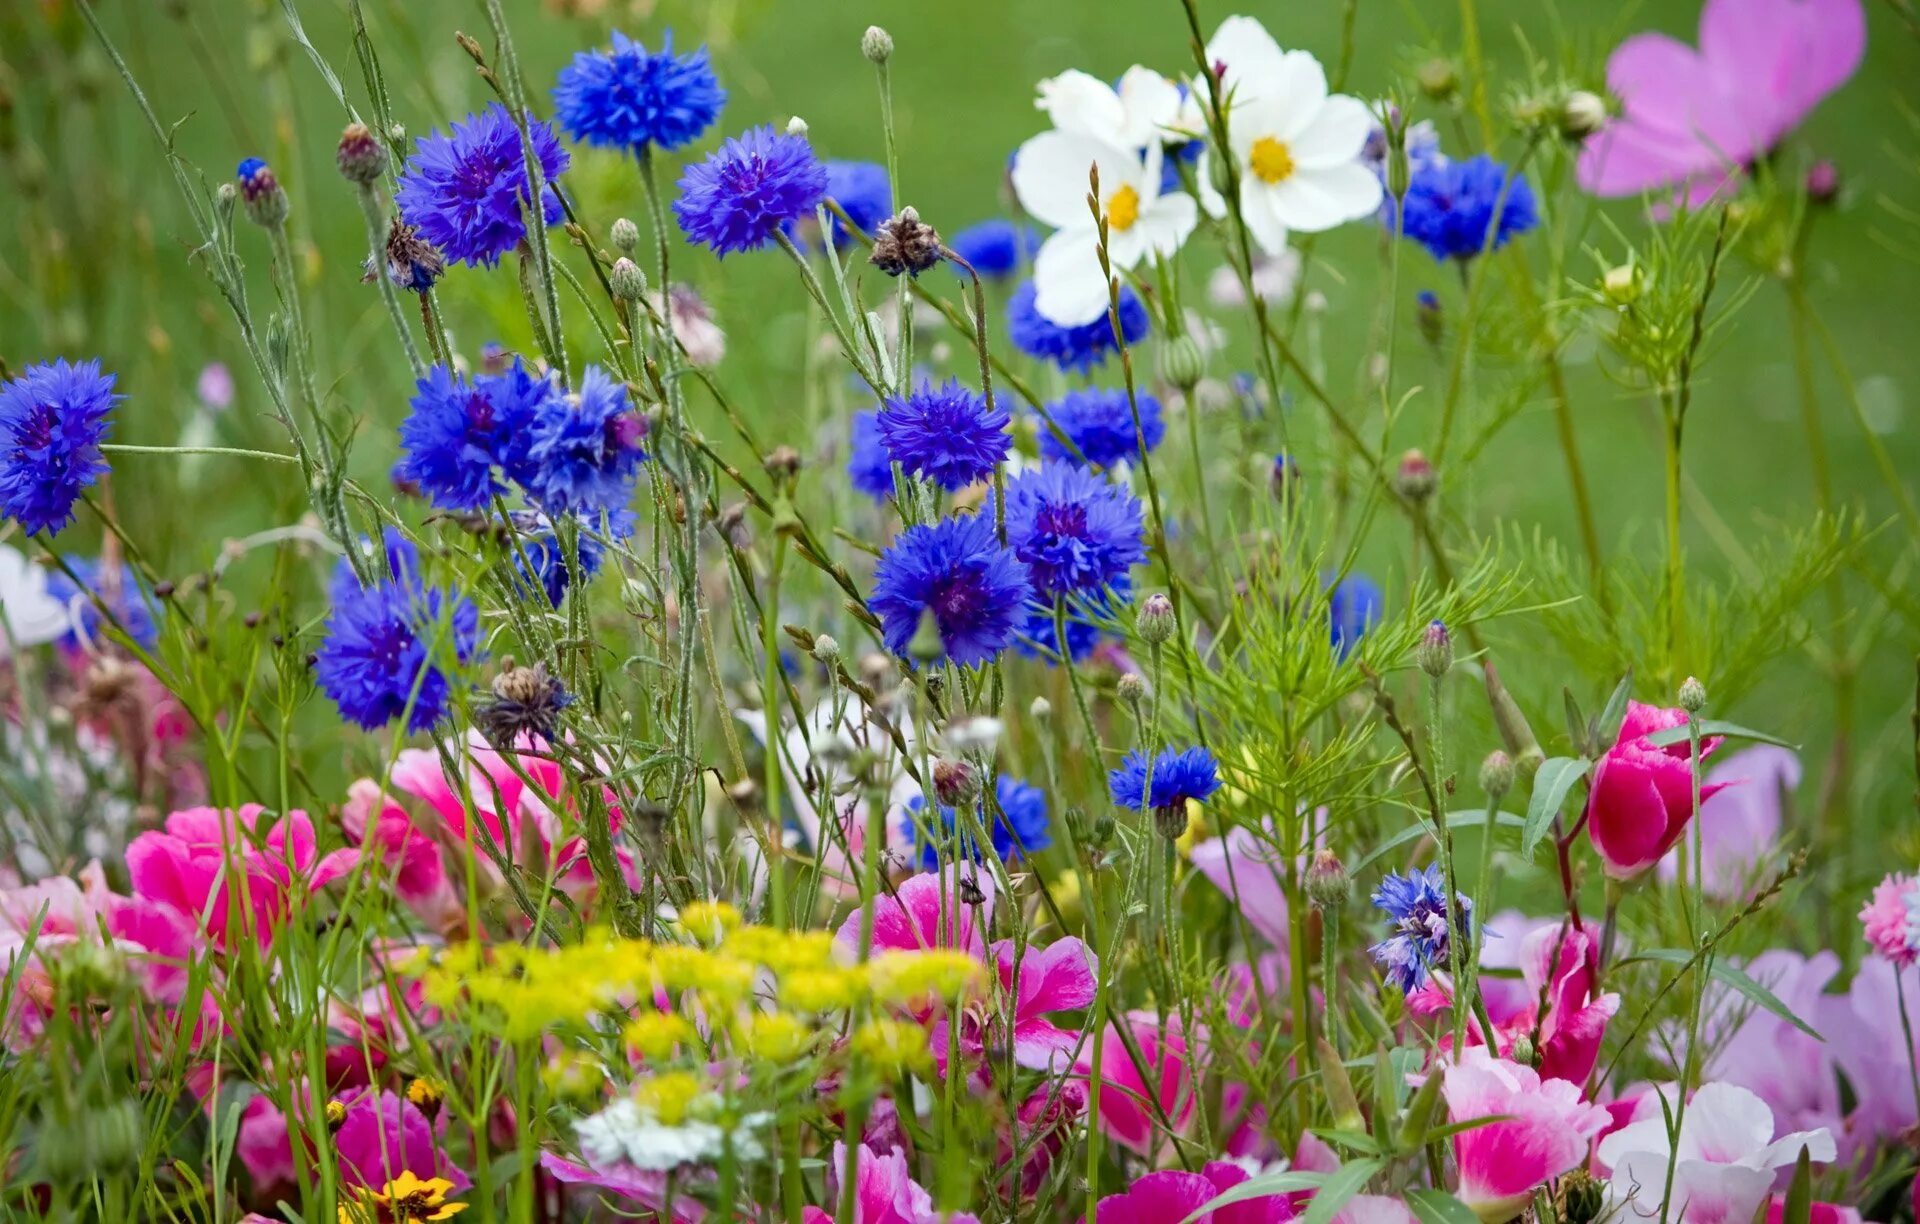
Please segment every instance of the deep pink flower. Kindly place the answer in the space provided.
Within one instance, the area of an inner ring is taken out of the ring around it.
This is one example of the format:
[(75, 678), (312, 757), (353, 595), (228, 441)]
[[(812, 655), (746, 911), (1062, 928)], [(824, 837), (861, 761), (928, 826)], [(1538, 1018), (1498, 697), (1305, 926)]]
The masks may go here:
[[(1778, 837), (1782, 822), (1782, 796), (1798, 787), (1802, 770), (1796, 753), (1773, 745), (1757, 745), (1731, 756), (1706, 773), (1706, 783), (1723, 788), (1709, 800), (1703, 799), (1699, 819), (1703, 850), (1702, 881), (1707, 895), (1723, 900), (1746, 900), (1753, 895), (1762, 868), (1778, 851)], [(1660, 860), (1659, 879), (1669, 882), (1677, 877), (1679, 856), (1677, 847)]]
[[(432, 833), (443, 825), (437, 809), (418, 815), (383, 794), (378, 782), (362, 778), (351, 785), (341, 812), (342, 828), (363, 854), (377, 854), (376, 886), (383, 887), (390, 881), (395, 895), (432, 929), (445, 933), (458, 928), (464, 916), (461, 896), (454, 888), (440, 845)], [(395, 785), (401, 785), (397, 767)]]
[[(913, 1180), (905, 1154), (898, 1147), (881, 1156), (863, 1143), (856, 1168), (853, 1224), (979, 1224), (978, 1218), (970, 1213), (956, 1212), (949, 1215), (935, 1209), (930, 1194)], [(847, 1160), (847, 1146), (842, 1142), (835, 1143), (831, 1168), (834, 1173), (828, 1187), (837, 1204)], [(811, 1206), (802, 1215), (807, 1224), (831, 1224), (836, 1215)]]
[[(1862, 1218), (1858, 1209), (1847, 1205), (1816, 1201), (1811, 1203), (1808, 1224), (1862, 1224)], [(1784, 1224), (1786, 1203), (1784, 1194), (1775, 1194), (1770, 1201), (1764, 1224)]]
[[(986, 958), (984, 931), (991, 918), (994, 902), (993, 883), (986, 874), (973, 872), (970, 863), (936, 872), (919, 873), (907, 879), (890, 895), (876, 896), (870, 949), (874, 953), (945, 948), (968, 952)], [(862, 932), (862, 911), (857, 910), (843, 922), (835, 941), (848, 952), (857, 952)], [(964, 900), (955, 882), (978, 891), (982, 898), (977, 906)]]
[[(1692, 816), (1692, 779), (1691, 748), (1686, 739), (1662, 747), (1653, 745), (1647, 738), (1657, 732), (1686, 726), (1686, 712), (1631, 702), (1615, 743), (1595, 766), (1587, 810), (1588, 832), (1609, 877), (1630, 880), (1651, 867), (1677, 843)], [(1702, 758), (1710, 756), (1720, 743), (1716, 736), (1702, 740)], [(1722, 788), (1720, 783), (1701, 785), (1702, 802)]]
[(464, 1172), (450, 1163), (441, 1151), (432, 1123), (418, 1107), (392, 1092), (364, 1089), (336, 1096), (346, 1107), (345, 1118), (334, 1133), (334, 1147), (345, 1183), (350, 1186), (380, 1188), (406, 1170), (421, 1178), (444, 1177), (463, 1189), (470, 1184)]
[[(1525, 986), (1532, 997), (1538, 1000), (1544, 987), (1548, 1011), (1539, 1021), (1536, 1043), (1540, 1075), (1583, 1085), (1595, 1066), (1607, 1024), (1621, 1004), (1618, 994), (1594, 992), (1599, 972), (1598, 939), (1584, 928), (1551, 925), (1534, 930), (1522, 943), (1521, 967)], [(1534, 1029), (1536, 1007), (1529, 1005), (1508, 1028), (1509, 1036)]]
[(1866, 940), (1878, 954), (1897, 967), (1903, 969), (1915, 963), (1917, 952), (1908, 942), (1909, 902), (1920, 898), (1920, 881), (1913, 876), (1895, 873), (1887, 875), (1875, 888), (1870, 900), (1858, 914)]
[(1453, 1123), (1498, 1116), (1504, 1119), (1461, 1132), (1452, 1138), (1459, 1179), (1457, 1196), (1489, 1224), (1500, 1224), (1518, 1214), (1538, 1187), (1584, 1162), (1591, 1142), (1610, 1122), (1605, 1107), (1583, 1103), (1580, 1084), (1542, 1076), (1530, 1067), (1492, 1057), (1478, 1046), (1447, 1067), (1441, 1087)]
[[(1189, 1045), (1176, 1016), (1168, 1017), (1164, 1038), (1156, 1014), (1137, 1010), (1110, 1024), (1101, 1049), (1097, 1119), (1111, 1139), (1132, 1150), (1146, 1155), (1153, 1149), (1163, 1115), (1177, 1133), (1184, 1130), (1195, 1109), (1195, 1089), (1189, 1065)], [(1136, 1043), (1149, 1078), (1144, 1080), (1121, 1036), (1119, 1023), (1126, 1023)], [(1086, 1077), (1093, 1071), (1091, 1037), (1082, 1046), (1074, 1071)]]
[[(598, 1170), (587, 1165), (572, 1162), (549, 1152), (541, 1155), (540, 1167), (557, 1181), (567, 1185), (579, 1185), (620, 1198), (631, 1200), (656, 1213), (666, 1211), (668, 1173), (640, 1170), (627, 1166)], [(674, 1224), (696, 1224), (706, 1218), (706, 1208), (684, 1190), (689, 1176), (683, 1175), (681, 1179), (682, 1190), (674, 1195), (672, 1209)]]
[(1095, 1003), (1098, 960), (1079, 938), (1068, 937), (1041, 949), (1030, 947), (1015, 967), (1012, 941), (1003, 941), (993, 948), (1003, 988), (1013, 996), (1013, 1027), (1010, 1034), (1015, 1061), (1022, 1066), (1039, 1070), (1058, 1070), (1064, 1067), (1081, 1036), (1078, 1031), (1061, 1029), (1046, 1018), (1049, 1013), (1088, 1009)]
[(1087, 1084), (1075, 1079), (1046, 1080), (1029, 1095), (1017, 1111), (1016, 1121), (1010, 1132), (1003, 1134), (998, 1150), (1001, 1168), (1009, 1168), (1017, 1149), (1026, 1151), (1025, 1162), (1020, 1166), (1017, 1190), (1021, 1196), (1031, 1196), (1038, 1191), (1059, 1152), (1072, 1137), (1072, 1133), (1087, 1109)]
[[(1093, 1224), (1178, 1224), (1215, 1198), (1250, 1179), (1248, 1172), (1235, 1163), (1209, 1162), (1200, 1173), (1172, 1170), (1148, 1173), (1136, 1179), (1123, 1193), (1102, 1197), (1096, 1208)], [(1296, 1216), (1294, 1205), (1285, 1195), (1269, 1195), (1246, 1200), (1197, 1217), (1195, 1224), (1284, 1224)]]
[(322, 887), (343, 872), (335, 861), (324, 871), (315, 871), (316, 845), (313, 827), (305, 812), (295, 810), (269, 824), (261, 819), (266, 809), (256, 804), (237, 809), (194, 808), (170, 813), (161, 830), (144, 833), (134, 839), (126, 851), (128, 873), (136, 895), (170, 907), (206, 933), (222, 950), (232, 946), (233, 939), (248, 929), (263, 949), (292, 912), (297, 894)]
[(1798, 126), (1819, 102), (1850, 78), (1861, 62), (1867, 35), (1860, 0), (1708, 0), (1700, 17), (1698, 50), (1660, 33), (1642, 33), (1625, 40), (1608, 59), (1607, 87), (1622, 100), (1623, 114), (1587, 141), (1576, 171), (1582, 188), (1600, 196), (1620, 196), (1671, 188), (1695, 205), (1703, 202)]

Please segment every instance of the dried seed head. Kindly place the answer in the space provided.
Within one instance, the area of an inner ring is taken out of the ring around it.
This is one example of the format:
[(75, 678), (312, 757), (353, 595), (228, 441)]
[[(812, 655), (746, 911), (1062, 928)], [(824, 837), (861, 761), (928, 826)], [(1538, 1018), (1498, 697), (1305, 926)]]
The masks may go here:
[(475, 707), (475, 724), (489, 742), (498, 745), (511, 745), (528, 735), (551, 741), (556, 734), (561, 713), (573, 700), (560, 681), (549, 674), (544, 664), (520, 668), (509, 655), (492, 684), (492, 698)]
[(940, 262), (942, 244), (938, 232), (931, 226), (923, 222), (914, 208), (906, 207), (879, 224), (869, 261), (889, 276), (896, 277), (904, 273), (915, 277)]

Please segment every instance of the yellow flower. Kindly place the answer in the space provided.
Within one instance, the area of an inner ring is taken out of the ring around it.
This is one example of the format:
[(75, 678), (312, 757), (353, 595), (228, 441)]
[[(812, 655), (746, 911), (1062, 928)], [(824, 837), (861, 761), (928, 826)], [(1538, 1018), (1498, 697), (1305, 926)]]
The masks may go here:
[(858, 1060), (883, 1075), (922, 1072), (930, 1068), (932, 1062), (926, 1031), (918, 1025), (890, 1019), (881, 1018), (868, 1021), (853, 1032), (850, 1046)]
[(1186, 806), (1187, 823), (1184, 831), (1174, 842), (1181, 855), (1189, 857), (1194, 846), (1212, 837), (1212, 830), (1205, 816), (1202, 806), (1196, 801), (1188, 800)]
[(721, 949), (727, 954), (783, 972), (825, 966), (831, 962), (833, 938), (831, 932), (816, 930), (784, 931), (762, 926), (745, 926), (729, 933)]
[(735, 1025), (735, 1039), (754, 1057), (770, 1063), (791, 1063), (809, 1052), (816, 1039), (816, 1031), (792, 1014), (779, 1012), (756, 1012), (741, 1018)]
[(742, 924), (742, 916), (734, 906), (723, 902), (698, 901), (690, 903), (680, 910), (679, 921), (682, 928), (699, 943), (712, 946), (720, 944), (727, 934)]
[(416, 1077), (407, 1084), (406, 1093), (408, 1100), (431, 1117), (437, 1112), (445, 1096), (445, 1086), (436, 1080), (425, 1077)]
[(337, 1215), (338, 1224), (413, 1224), (417, 1222), (446, 1220), (465, 1210), (469, 1204), (446, 1201), (446, 1194), (454, 1189), (452, 1182), (442, 1178), (422, 1180), (410, 1172), (403, 1172), (378, 1191), (368, 1188), (357, 1190), (355, 1202), (340, 1204)]
[(779, 997), (783, 1003), (798, 1010), (818, 1013), (845, 1009), (853, 1006), (863, 994), (866, 979), (857, 971), (838, 968), (796, 970), (785, 974), (780, 982)]
[(652, 1076), (638, 1082), (634, 1088), (634, 1099), (643, 1111), (661, 1123), (670, 1126), (678, 1126), (685, 1121), (693, 1104), (709, 1091), (708, 1086), (691, 1072), (677, 1071)]
[(624, 1029), (623, 1037), (630, 1048), (649, 1060), (662, 1061), (669, 1059), (676, 1045), (695, 1043), (698, 1034), (691, 1022), (676, 1012), (646, 1012), (634, 1018)]
[(948, 949), (928, 949), (921, 951), (883, 953), (868, 963), (868, 977), (875, 997), (885, 1003), (906, 1004), (932, 998), (954, 1001), (980, 984), (984, 970), (977, 959), (965, 953)]

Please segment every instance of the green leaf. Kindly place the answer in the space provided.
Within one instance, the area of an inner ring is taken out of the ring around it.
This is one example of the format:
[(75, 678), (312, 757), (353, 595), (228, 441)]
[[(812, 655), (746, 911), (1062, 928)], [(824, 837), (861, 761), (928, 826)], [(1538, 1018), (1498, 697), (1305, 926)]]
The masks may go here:
[(1366, 1159), (1347, 1163), (1329, 1175), (1311, 1200), (1303, 1217), (1302, 1224), (1329, 1224), (1333, 1217), (1381, 1168), (1382, 1162), (1376, 1159)]
[[(1699, 724), (1699, 733), (1703, 739), (1712, 736), (1747, 739), (1797, 751), (1799, 746), (1767, 733), (1722, 720), (1702, 720)], [(1646, 737), (1648, 742), (1655, 746), (1664, 746), (1689, 741), (1689, 729), (1683, 725), (1652, 733)]]
[[(1339, 1175), (1313, 1172), (1294, 1172), (1288, 1171), (1253, 1177), (1233, 1187), (1201, 1206), (1179, 1224), (1191, 1224), (1203, 1216), (1228, 1206), (1255, 1198), (1284, 1194), (1323, 1187)], [(1318, 1189), (1315, 1194), (1317, 1199), (1324, 1189)], [(1361, 1163), (1374, 1164), (1379, 1162), (1369, 1161)]]
[[(1825, 1041), (1824, 1037), (1795, 1014), (1770, 991), (1742, 970), (1723, 961), (1715, 960), (1710, 971), (1710, 976), (1735, 990), (1754, 1003), (1818, 1041)], [(1693, 954), (1681, 949), (1652, 949), (1638, 952), (1619, 961), (1623, 965), (1641, 961), (1649, 961), (1684, 966), (1693, 960)]]
[[(1356, 875), (1388, 851), (1415, 839), (1429, 831), (1426, 823), (1420, 822), (1402, 829), (1374, 847), (1349, 867), (1349, 875)], [(1471, 828), (1485, 824), (1486, 814), (1483, 810), (1450, 812), (1445, 821), (1449, 829)], [(1502, 811), (1496, 814), (1496, 825), (1519, 828), (1524, 825), (1523, 819), (1515, 814)]]
[(1444, 1191), (1431, 1189), (1411, 1189), (1404, 1195), (1407, 1204), (1421, 1224), (1481, 1224), (1474, 1212), (1455, 1196)]
[(1594, 746), (1598, 748), (1613, 744), (1617, 738), (1630, 698), (1633, 674), (1630, 668), (1616, 687), (1594, 726)]
[(1580, 758), (1556, 757), (1545, 760), (1536, 772), (1521, 841), (1522, 854), (1530, 857), (1564, 802), (1568, 792), (1591, 769), (1591, 762)]
[(1588, 740), (1589, 725), (1570, 689), (1563, 686), (1564, 713), (1567, 723), (1569, 738), (1574, 748), (1583, 755), (1588, 755), (1590, 751)]
[(1811, 1207), (1812, 1203), (1810, 1157), (1809, 1148), (1802, 1146), (1796, 1163), (1795, 1170), (1787, 1195), (1783, 1213), (1782, 1224), (1810, 1224)]

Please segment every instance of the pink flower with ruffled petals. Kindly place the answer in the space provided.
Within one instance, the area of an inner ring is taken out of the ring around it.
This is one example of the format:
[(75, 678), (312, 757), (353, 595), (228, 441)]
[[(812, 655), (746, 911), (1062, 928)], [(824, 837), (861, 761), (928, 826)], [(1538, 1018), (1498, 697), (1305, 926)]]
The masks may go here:
[[(1862, 1224), (1862, 1216), (1858, 1209), (1847, 1205), (1817, 1201), (1809, 1204), (1808, 1224)], [(1785, 1195), (1777, 1194), (1770, 1201), (1764, 1224), (1784, 1224), (1786, 1203)]]
[(1022, 1066), (1038, 1070), (1061, 1070), (1080, 1041), (1080, 1031), (1059, 1028), (1046, 1018), (1049, 1013), (1089, 1009), (1095, 1000), (1098, 960), (1079, 938), (1068, 937), (1043, 948), (1030, 947), (1015, 965), (1012, 941), (1003, 941), (993, 948), (1003, 988), (1014, 997), (1013, 1024), (1010, 1036), (1015, 1061)]
[[(1733, 1084), (1707, 1083), (1686, 1104), (1676, 1142), (1670, 1142), (1667, 1119), (1659, 1115), (1643, 1117), (1600, 1138), (1595, 1156), (1611, 1173), (1607, 1205), (1624, 1224), (1640, 1219), (1684, 1220), (1689, 1224), (1750, 1224), (1773, 1191), (1777, 1170), (1794, 1164), (1804, 1149), (1812, 1162), (1831, 1162), (1837, 1153), (1832, 1135), (1824, 1129), (1791, 1133), (1775, 1139), (1773, 1113), (1758, 1096)], [(1670, 1202), (1665, 1192), (1671, 1174)]]
[(1478, 1046), (1446, 1068), (1441, 1087), (1453, 1123), (1493, 1117), (1502, 1119), (1457, 1133), (1452, 1139), (1459, 1176), (1457, 1196), (1489, 1224), (1498, 1224), (1518, 1214), (1538, 1187), (1585, 1162), (1590, 1142), (1610, 1121), (1605, 1107), (1583, 1103), (1581, 1086), (1564, 1079), (1544, 1078), (1530, 1067), (1493, 1057)]
[(380, 1188), (404, 1171), (421, 1178), (445, 1177), (462, 1190), (470, 1184), (464, 1172), (449, 1162), (440, 1149), (433, 1124), (416, 1105), (390, 1091), (365, 1089), (336, 1096), (346, 1107), (345, 1117), (334, 1133), (334, 1147), (343, 1177), (349, 1186)]
[[(855, 1185), (853, 1224), (979, 1224), (977, 1216), (962, 1212), (945, 1214), (935, 1209), (930, 1194), (913, 1179), (905, 1154), (897, 1146), (882, 1156), (862, 1143), (854, 1175)], [(835, 1143), (832, 1168), (836, 1175), (828, 1183), (837, 1203), (847, 1162), (847, 1148), (844, 1142)], [(809, 1206), (802, 1215), (807, 1224), (831, 1224), (836, 1214)]]
[(1018, 1193), (1025, 1197), (1037, 1193), (1060, 1150), (1067, 1144), (1078, 1121), (1084, 1117), (1087, 1105), (1088, 1086), (1078, 1079), (1047, 1080), (1033, 1091), (1018, 1109), (1015, 1123), (1010, 1132), (1003, 1133), (999, 1147), (1000, 1166), (1009, 1168), (1017, 1149), (1027, 1153), (1018, 1176)]
[[(1146, 1155), (1153, 1149), (1163, 1116), (1177, 1133), (1184, 1130), (1195, 1109), (1195, 1091), (1189, 1064), (1189, 1044), (1176, 1017), (1169, 1017), (1163, 1034), (1158, 1017), (1150, 1011), (1134, 1011), (1124, 1017), (1152, 1082), (1144, 1080), (1118, 1029), (1119, 1020), (1110, 1023), (1101, 1050), (1097, 1120), (1111, 1139), (1132, 1150)], [(1092, 1038), (1082, 1045), (1074, 1070), (1083, 1077), (1092, 1074)]]
[(1587, 141), (1576, 170), (1581, 187), (1600, 196), (1623, 196), (1673, 187), (1691, 206), (1702, 203), (1799, 125), (1821, 100), (1847, 82), (1862, 61), (1867, 35), (1860, 0), (1708, 0), (1700, 17), (1698, 50), (1663, 34), (1641, 33), (1626, 40), (1611, 54), (1607, 70), (1608, 89), (1620, 98), (1624, 113)]
[[(1609, 1020), (1619, 1009), (1621, 998), (1615, 993), (1595, 994), (1599, 971), (1598, 939), (1584, 928), (1551, 925), (1536, 929), (1522, 941), (1521, 966), (1525, 988), (1537, 1000), (1544, 987), (1548, 1010), (1538, 1025), (1537, 1047), (1541, 1076), (1584, 1084), (1595, 1065)], [(1510, 1032), (1529, 1031), (1534, 1027), (1534, 1007), (1527, 1008), (1510, 1027)]]
[[(1208, 1162), (1200, 1173), (1172, 1170), (1148, 1173), (1136, 1179), (1125, 1192), (1102, 1198), (1095, 1209), (1094, 1224), (1178, 1224), (1222, 1194), (1247, 1181), (1250, 1175), (1239, 1165), (1227, 1162)], [(1196, 1217), (1195, 1224), (1284, 1224), (1297, 1215), (1293, 1202), (1284, 1195), (1270, 1195), (1244, 1200)]]
[(384, 795), (379, 785), (371, 779), (359, 779), (351, 785), (341, 815), (343, 829), (362, 851), (376, 853), (382, 869), (381, 882), (391, 881), (395, 895), (431, 928), (445, 933), (458, 927), (465, 917), (461, 896), (455, 889), (441, 849), (432, 832), (442, 826), (438, 811), (417, 815)]
[[(1692, 816), (1692, 768), (1690, 746), (1686, 738), (1658, 747), (1648, 740), (1649, 735), (1687, 726), (1687, 714), (1681, 709), (1663, 709), (1631, 701), (1615, 743), (1595, 766), (1587, 810), (1588, 832), (1610, 878), (1630, 880), (1657, 863), (1678, 841)], [(1702, 758), (1710, 756), (1720, 743), (1716, 736), (1702, 740)], [(1721, 789), (1721, 783), (1701, 785), (1702, 802)]]
[(126, 855), (128, 873), (136, 895), (173, 908), (224, 949), (246, 928), (264, 949), (294, 909), (296, 894), (323, 887), (351, 867), (333, 858), (322, 870), (315, 870), (316, 844), (313, 827), (305, 812), (295, 810), (268, 824), (262, 818), (266, 810), (258, 804), (237, 809), (194, 808), (169, 814), (162, 830), (143, 833), (129, 845)]
[(1909, 906), (1920, 900), (1920, 882), (1914, 876), (1896, 873), (1887, 875), (1875, 888), (1871, 898), (1858, 914), (1867, 941), (1876, 953), (1899, 968), (1911, 967), (1919, 953), (1908, 944)]
[[(992, 878), (973, 871), (969, 863), (935, 873), (921, 873), (904, 880), (892, 894), (875, 897), (870, 949), (874, 953), (942, 948), (972, 953), (985, 959), (986, 946), (983, 934), (991, 918), (994, 902)], [(863, 911), (856, 910), (842, 925), (835, 940), (844, 950), (857, 953), (862, 933)], [(976, 889), (982, 899), (976, 906), (960, 895), (968, 889)]]

